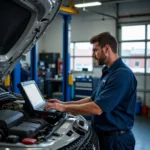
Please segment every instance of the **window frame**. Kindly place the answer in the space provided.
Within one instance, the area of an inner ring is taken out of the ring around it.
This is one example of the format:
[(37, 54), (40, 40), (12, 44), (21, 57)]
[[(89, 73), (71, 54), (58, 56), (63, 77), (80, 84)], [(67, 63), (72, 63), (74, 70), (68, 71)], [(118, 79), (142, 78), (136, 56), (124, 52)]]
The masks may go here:
[[(93, 60), (92, 54), (91, 56), (75, 56), (75, 47), (75, 43), (85, 43), (83, 42), (87, 43), (91, 43), (88, 41), (73, 41), (69, 44), (73, 44), (72, 43), (74, 44), (73, 47), (73, 56), (70, 55), (70, 61), (72, 57), (73, 61), (73, 70), (71, 70), (71, 60), (70, 63), (70, 70), (74, 73), (80, 73), (84, 71), (80, 71), (74, 70), (75, 66), (74, 67), (75, 63), (75, 58), (82, 58), (80, 57), (91, 58), (92, 60), (92, 71), (87, 71), (87, 73), (93, 73), (94, 69)], [(92, 50), (92, 49), (91, 48), (91, 50)]]
[[(130, 25), (128, 24), (128, 25), (124, 25), (121, 27), (121, 30), (122, 30), (122, 27), (132, 27), (132, 26), (145, 26), (145, 24), (134, 24), (134, 25)], [(129, 40), (122, 40), (122, 34), (121, 34), (121, 37), (120, 38), (122, 41), (142, 41), (146, 39), (145, 36), (144, 39), (135, 39), (135, 40), (132, 40), (132, 39), (131, 40), (129, 39)], [(145, 34), (146, 34), (146, 28), (145, 28)], [(121, 32), (122, 33), (122, 32)]]
[[(150, 59), (150, 55), (149, 57), (147, 53), (148, 47), (148, 42), (150, 42), (150, 39), (148, 39), (148, 24), (150, 27), (150, 23), (144, 23), (140, 24), (121, 24), (121, 26), (119, 34), (119, 40), (118, 44), (119, 50), (118, 52), (120, 57), (123, 59), (136, 59), (134, 58), (144, 59), (144, 71), (143, 73), (139, 72), (133, 72), (136, 74), (150, 74), (148, 71), (147, 73), (147, 60)], [(124, 40), (120, 39), (122, 38), (122, 27), (127, 26), (135, 26), (138, 25), (136, 26), (140, 25), (144, 25), (145, 27), (145, 39), (143, 40)], [(121, 44), (124, 43), (128, 43), (130, 42), (143, 42), (145, 43), (144, 56), (123, 56), (122, 53), (122, 48)]]

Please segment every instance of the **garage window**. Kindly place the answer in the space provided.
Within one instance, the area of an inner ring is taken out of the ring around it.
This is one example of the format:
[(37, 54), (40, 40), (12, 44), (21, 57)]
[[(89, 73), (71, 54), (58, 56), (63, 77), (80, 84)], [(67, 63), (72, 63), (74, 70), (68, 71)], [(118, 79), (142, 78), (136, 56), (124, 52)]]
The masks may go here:
[(145, 25), (138, 25), (136, 26), (123, 26), (122, 29), (122, 39), (123, 41), (134, 40), (144, 40), (145, 38)]
[(92, 45), (88, 42), (75, 42), (71, 43), (70, 49), (71, 63), (71, 70), (74, 71), (82, 72), (83, 70), (85, 71), (89, 71), (89, 72), (93, 71), (93, 66), (92, 51)]
[(122, 42), (121, 46), (121, 50), (122, 56), (144, 56), (145, 54), (145, 42)]
[(149, 66), (150, 54), (150, 26), (149, 24), (146, 24), (142, 25), (121, 26), (121, 31), (120, 48), (120, 54), (127, 66), (129, 66), (132, 70), (133, 72), (138, 73), (143, 73), (150, 72)]
[(148, 33), (147, 36), (148, 34), (148, 39), (150, 39), (150, 25), (148, 25)]

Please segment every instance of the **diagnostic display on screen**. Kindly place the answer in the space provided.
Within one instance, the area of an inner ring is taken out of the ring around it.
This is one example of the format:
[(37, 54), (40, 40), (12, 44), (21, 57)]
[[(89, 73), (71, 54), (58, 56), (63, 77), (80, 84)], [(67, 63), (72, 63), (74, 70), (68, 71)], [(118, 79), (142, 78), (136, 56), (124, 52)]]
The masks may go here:
[(28, 97), (33, 107), (34, 107), (43, 102), (44, 101), (43, 98), (39, 92), (35, 84), (27, 84), (29, 85), (24, 85), (23, 87), (26, 93), (26, 94)]

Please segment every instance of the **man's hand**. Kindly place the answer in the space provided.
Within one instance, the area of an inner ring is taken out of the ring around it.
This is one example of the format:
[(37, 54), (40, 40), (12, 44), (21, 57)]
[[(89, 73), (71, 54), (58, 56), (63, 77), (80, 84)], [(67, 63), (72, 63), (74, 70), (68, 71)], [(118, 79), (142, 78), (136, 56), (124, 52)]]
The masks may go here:
[(48, 102), (53, 103), (62, 103), (60, 100), (56, 99), (49, 99)]
[(58, 102), (54, 103), (50, 103), (48, 104), (43, 108), (46, 110), (54, 109), (61, 112), (65, 112), (65, 105), (60, 103), (56, 103)]

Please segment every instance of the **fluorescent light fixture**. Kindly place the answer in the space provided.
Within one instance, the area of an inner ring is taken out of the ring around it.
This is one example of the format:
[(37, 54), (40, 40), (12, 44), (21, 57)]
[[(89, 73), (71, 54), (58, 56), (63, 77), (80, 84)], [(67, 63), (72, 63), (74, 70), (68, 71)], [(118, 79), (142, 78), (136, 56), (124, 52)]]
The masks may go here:
[(87, 3), (75, 4), (75, 7), (80, 8), (88, 7), (97, 6), (101, 5), (101, 2), (97, 2), (99, 1), (95, 2), (91, 2)]

